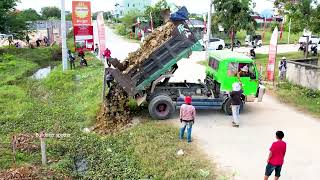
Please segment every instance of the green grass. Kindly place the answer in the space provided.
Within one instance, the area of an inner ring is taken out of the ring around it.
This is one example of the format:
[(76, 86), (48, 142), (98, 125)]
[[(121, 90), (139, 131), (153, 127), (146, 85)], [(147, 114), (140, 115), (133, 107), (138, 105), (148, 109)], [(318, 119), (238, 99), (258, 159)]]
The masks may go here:
[[(88, 60), (89, 67), (61, 72), (61, 64), (51, 72), (49, 76), (41, 80), (34, 80), (25, 76), (17, 77), (21, 80), (12, 85), (8, 83), (0, 87), (0, 135), (1, 143), (6, 142), (8, 147), (0, 148), (0, 170), (12, 167), (12, 156), (9, 144), (11, 136), (17, 133), (34, 133), (44, 130), (49, 133), (65, 133), (71, 136), (67, 138), (59, 139), (47, 138), (47, 155), (49, 160), (56, 160), (57, 162), (48, 164), (50, 168), (76, 178), (89, 179), (93, 177), (97, 179), (138, 179), (142, 178), (165, 179), (211, 179), (215, 178), (213, 169), (211, 165), (194, 146), (178, 140), (178, 128), (155, 121), (148, 121), (126, 131), (113, 136), (102, 136), (92, 133), (83, 133), (82, 129), (93, 125), (101, 104), (101, 98), (103, 67), (99, 60)], [(17, 152), (17, 165), (37, 164), (41, 162), (40, 152), (30, 153)], [(88, 163), (88, 172), (83, 175), (75, 173), (74, 157), (83, 157)], [(184, 156), (178, 157), (176, 154), (179, 149), (186, 151)], [(29, 63), (37, 63), (31, 58), (25, 60)], [(86, 59), (94, 59), (93, 55), (88, 54)], [(209, 172), (208, 176), (201, 171)], [(17, 50), (16, 54), (21, 53)], [(14, 66), (19, 69), (22, 67)]]
[(292, 104), (302, 110), (304, 110), (313, 114), (318, 117), (320, 117), (320, 91), (318, 90), (314, 90), (303, 87), (302, 86), (294, 85), (293, 84), (288, 82), (283, 82), (285, 83), (281, 83), (277, 86), (277, 90), (275, 92), (280, 100), (283, 102)]

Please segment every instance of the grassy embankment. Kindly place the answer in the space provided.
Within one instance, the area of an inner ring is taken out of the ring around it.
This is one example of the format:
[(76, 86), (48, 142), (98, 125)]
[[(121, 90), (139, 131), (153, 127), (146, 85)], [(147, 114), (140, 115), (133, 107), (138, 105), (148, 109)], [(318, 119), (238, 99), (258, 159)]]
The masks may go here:
[[(0, 89), (0, 135), (1, 143), (9, 143), (12, 135), (20, 133), (34, 133), (44, 130), (49, 133), (55, 133), (70, 134), (70, 137), (59, 139), (47, 138), (47, 155), (50, 162), (48, 168), (56, 170), (73, 177), (81, 177), (87, 179), (91, 177), (100, 178), (138, 179), (142, 178), (165, 179), (214, 179), (214, 172), (210, 163), (202, 157), (193, 144), (189, 145), (177, 139), (177, 128), (157, 121), (147, 121), (125, 132), (112, 136), (102, 136), (92, 133), (83, 133), (82, 129), (93, 125), (101, 103), (102, 65), (89, 54), (87, 58), (90, 67), (85, 68), (79, 68), (62, 72), (60, 64), (48, 77), (41, 80), (34, 80), (27, 77), (40, 66), (47, 65), (51, 58), (50, 48), (29, 50), (17, 49), (4, 50), (8, 53), (0, 56), (3, 62), (0, 62), (1, 74), (2, 79)], [(32, 153), (17, 151), (16, 158), (18, 166), (31, 165), (39, 165), (41, 161), (40, 150)], [(11, 148), (0, 148), (0, 171), (12, 167), (12, 157)], [(88, 171), (82, 175), (76, 172), (74, 161), (77, 157), (87, 160)], [(180, 148), (186, 152), (183, 156), (175, 155)]]

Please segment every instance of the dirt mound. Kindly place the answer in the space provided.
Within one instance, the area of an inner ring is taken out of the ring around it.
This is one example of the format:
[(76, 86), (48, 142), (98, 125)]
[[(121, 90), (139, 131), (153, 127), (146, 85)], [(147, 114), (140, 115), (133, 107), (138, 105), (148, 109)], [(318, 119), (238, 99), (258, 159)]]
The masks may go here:
[(71, 178), (55, 172), (51, 170), (41, 169), (40, 167), (32, 166), (25, 166), (27, 167), (12, 168), (5, 171), (0, 172), (0, 180), (14, 180), (12, 179), (21, 180), (26, 179), (30, 180), (51, 179), (71, 179)]
[(132, 119), (131, 115), (130, 117), (130, 112), (128, 104), (128, 97), (124, 90), (116, 84), (114, 84), (111, 88), (102, 107), (100, 113), (97, 118), (97, 122), (93, 130), (100, 134), (111, 134), (120, 130), (130, 123)]
[(129, 68), (125, 71), (127, 72), (135, 66), (144, 62), (151, 55), (154, 50), (158, 48), (171, 37), (175, 27), (174, 23), (170, 21), (169, 20), (166, 24), (157, 28), (149, 35), (146, 38), (141, 45), (141, 46), (137, 51), (130, 53), (129, 54), (127, 58), (124, 60), (129, 62)]
[(36, 142), (37, 138), (35, 135), (36, 134), (19, 134), (17, 135), (16, 136), (16, 149), (20, 151), (27, 152), (34, 152), (39, 150), (40, 148), (39, 143)]

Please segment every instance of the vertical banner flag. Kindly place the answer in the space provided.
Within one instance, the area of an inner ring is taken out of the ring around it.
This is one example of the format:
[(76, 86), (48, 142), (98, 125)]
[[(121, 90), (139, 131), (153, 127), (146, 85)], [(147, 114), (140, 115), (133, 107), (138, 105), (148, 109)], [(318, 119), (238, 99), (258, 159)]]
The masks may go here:
[(276, 56), (277, 52), (278, 34), (278, 27), (275, 27), (275, 28), (272, 34), (270, 42), (269, 51), (269, 56), (267, 68), (267, 77), (269, 81), (273, 81), (274, 79), (274, 75)]
[(94, 45), (93, 30), (93, 26), (74, 26), (74, 36), (75, 50), (78, 51), (93, 51), (94, 49)]
[(72, 20), (73, 26), (81, 26), (86, 25), (90, 26), (91, 24), (91, 5), (89, 1), (72, 1)]
[(105, 43), (106, 43), (105, 40), (106, 37), (105, 32), (105, 26), (104, 21), (103, 12), (99, 12), (97, 16), (97, 22), (98, 32), (99, 44), (100, 54), (101, 56), (106, 48)]

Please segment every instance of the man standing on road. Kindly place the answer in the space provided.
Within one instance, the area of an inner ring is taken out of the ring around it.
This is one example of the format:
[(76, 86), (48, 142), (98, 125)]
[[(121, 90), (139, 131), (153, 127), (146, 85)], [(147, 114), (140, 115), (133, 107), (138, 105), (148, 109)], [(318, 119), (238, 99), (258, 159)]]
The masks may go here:
[(107, 65), (110, 67), (111, 67), (110, 59), (111, 57), (111, 51), (107, 48), (106, 48), (103, 55), (104, 55), (104, 56), (106, 60)]
[(282, 140), (284, 136), (284, 133), (281, 131), (277, 131), (276, 133), (276, 137), (277, 141), (273, 143), (271, 147), (270, 146), (270, 151), (267, 162), (268, 163), (266, 167), (264, 180), (268, 180), (269, 176), (271, 175), (274, 170), (275, 172), (275, 180), (278, 180), (280, 176), (282, 166), (284, 161), (284, 157), (286, 152), (286, 143), (283, 141)]
[(279, 66), (280, 76), (280, 80), (282, 80), (282, 81), (286, 79), (287, 64), (286, 57), (282, 57), (282, 61), (281, 59)]
[(187, 129), (187, 142), (191, 143), (191, 136), (192, 126), (194, 123), (195, 118), (196, 114), (195, 108), (192, 104), (191, 106), (192, 99), (190, 96), (186, 96), (185, 99), (185, 104), (182, 105), (180, 109), (180, 121), (182, 126), (180, 129), (179, 137), (182, 141), (184, 134), (186, 127)]
[(240, 123), (239, 117), (241, 104), (242, 104), (242, 100), (241, 97), (243, 92), (241, 88), (241, 83), (237, 82), (234, 82), (232, 86), (233, 90), (230, 94), (231, 100), (231, 105), (233, 118), (232, 125), (234, 127), (239, 127)]
[(26, 36), (26, 41), (29, 46), (30, 40), (30, 38), (28, 34)]

